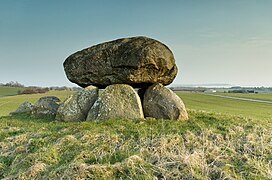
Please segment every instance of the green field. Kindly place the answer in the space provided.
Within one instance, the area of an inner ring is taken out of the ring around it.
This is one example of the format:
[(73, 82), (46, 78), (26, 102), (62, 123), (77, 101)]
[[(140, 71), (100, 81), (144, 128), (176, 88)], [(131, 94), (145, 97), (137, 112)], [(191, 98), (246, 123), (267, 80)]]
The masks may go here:
[(272, 104), (255, 103), (209, 96), (199, 93), (180, 92), (176, 93), (185, 101), (189, 114), (189, 120), (184, 122), (165, 120), (111, 120), (100, 122), (63, 123), (23, 116), (7, 117), (10, 111), (14, 111), (18, 105), (26, 100), (34, 103), (39, 97), (47, 95), (56, 95), (63, 100), (73, 92), (69, 91), (51, 91), (45, 94), (0, 97), (0, 115), (6, 115), (0, 119), (0, 178), (13, 179), (156, 179), (268, 179), (272, 179), (272, 155), (272, 146), (271, 142), (272, 134)]
[(10, 96), (17, 95), (19, 90), (23, 90), (24, 88), (13, 87), (1, 86), (0, 87), (0, 97), (6, 96)]
[(258, 94), (252, 94), (236, 93), (222, 93), (218, 92), (214, 94), (218, 94), (220, 95), (234, 97), (245, 98), (258, 100), (271, 101), (272, 101), (272, 93), (269, 93), (265, 94), (267, 93), (260, 94), (262, 93)]
[[(182, 98), (186, 105), (188, 109), (200, 110), (209, 112), (220, 113), (231, 115), (236, 115), (238, 116), (250, 118), (258, 120), (271, 120), (272, 118), (272, 104), (268, 104), (255, 102), (251, 102), (231, 99), (227, 99), (220, 97), (207, 96), (205, 93), (178, 92), (177, 92), (178, 95)], [(266, 94), (261, 96), (260, 95), (260, 100), (265, 100), (269, 99), (272, 95), (270, 94)], [(256, 94), (252, 94), (253, 98), (248, 94), (247, 94), (246, 98), (249, 98), (254, 99), (255, 95)], [(233, 97), (241, 97), (240, 94), (232, 94)], [(262, 96), (265, 99), (261, 99)]]

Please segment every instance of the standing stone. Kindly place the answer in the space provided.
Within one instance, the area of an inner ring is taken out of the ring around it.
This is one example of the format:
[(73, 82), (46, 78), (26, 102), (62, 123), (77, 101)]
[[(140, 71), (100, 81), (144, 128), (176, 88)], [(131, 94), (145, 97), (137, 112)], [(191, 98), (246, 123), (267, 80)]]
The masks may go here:
[(85, 121), (87, 116), (88, 112), (98, 97), (98, 88), (93, 86), (88, 86), (88, 87), (75, 93), (65, 100), (63, 104), (61, 104), (57, 112), (56, 119), (56, 120), (68, 122), (79, 121)]
[(163, 84), (156, 83), (148, 88), (145, 93), (144, 95), (143, 106), (145, 117), (152, 117), (158, 119), (182, 120), (186, 120), (188, 119), (188, 115), (185, 106), (183, 102), (174, 92), (167, 88), (162, 85)]
[(114, 84), (116, 85), (111, 85), (109, 86), (103, 91), (101, 95), (94, 104), (90, 110), (88, 114), (87, 120), (96, 120), (119, 119), (140, 119), (144, 118), (141, 102), (141, 101), (137, 93), (131, 86), (124, 84)]
[(54, 96), (46, 96), (41, 98), (34, 104), (32, 114), (34, 117), (43, 118), (47, 118), (54, 119), (56, 115), (57, 109), (58, 111), (60, 99)]
[(21, 114), (31, 114), (31, 113), (33, 109), (33, 105), (29, 102), (27, 101), (23, 103), (17, 108), (18, 109), (14, 112), (10, 113), (10, 115)]
[(68, 57), (63, 64), (66, 75), (70, 81), (77, 84), (82, 87), (93, 85), (102, 88), (112, 84), (128, 84), (136, 88), (148, 87), (157, 82), (166, 85), (170, 84), (176, 76), (177, 72), (177, 68), (173, 54), (169, 48), (165, 44), (153, 39), (145, 37), (134, 37), (130, 38), (125, 38), (103, 43), (84, 49), (73, 54)]

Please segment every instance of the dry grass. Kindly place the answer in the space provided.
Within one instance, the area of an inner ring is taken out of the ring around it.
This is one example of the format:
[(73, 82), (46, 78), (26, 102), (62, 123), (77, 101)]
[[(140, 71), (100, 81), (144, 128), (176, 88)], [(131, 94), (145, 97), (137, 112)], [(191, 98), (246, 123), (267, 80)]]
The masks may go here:
[(171, 122), (149, 120), (143, 121), (123, 121), (119, 120), (100, 123), (93, 122), (64, 124), (41, 122), (33, 120), (26, 126), (19, 126), (29, 121), (3, 118), (0, 122), (3, 127), (0, 131), (0, 177), (4, 179), (110, 179), (114, 178), (123, 179), (272, 179), (272, 124), (263, 124), (251, 122), (250, 120), (238, 118), (243, 123), (234, 123), (238, 120), (231, 121), (229, 116), (190, 111), (191, 119), (186, 123), (170, 121)]

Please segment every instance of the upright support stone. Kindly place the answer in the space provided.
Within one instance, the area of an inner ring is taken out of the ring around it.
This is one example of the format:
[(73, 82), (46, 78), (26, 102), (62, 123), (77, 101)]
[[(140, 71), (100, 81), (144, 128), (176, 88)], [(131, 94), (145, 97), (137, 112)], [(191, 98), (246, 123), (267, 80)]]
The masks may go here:
[(183, 120), (187, 120), (188, 119), (188, 115), (184, 104), (182, 100), (171, 90), (163, 86), (162, 84), (156, 83), (148, 88), (145, 93), (144, 96), (143, 105), (144, 113), (145, 117), (152, 117), (158, 119)]
[(131, 86), (124, 84), (114, 84), (116, 85), (111, 85), (107, 87), (106, 88), (94, 104), (90, 110), (88, 114), (87, 120), (91, 121), (94, 120), (99, 121), (97, 120), (119, 119), (142, 119), (144, 118), (141, 101), (137, 93)]
[(32, 114), (34, 117), (43, 118), (47, 118), (54, 119), (56, 115), (57, 111), (59, 107), (59, 105), (60, 99), (54, 96), (46, 96), (41, 98), (34, 104), (32, 112)]
[(98, 88), (93, 86), (89, 86), (84, 89), (77, 92), (65, 100), (63, 104), (61, 104), (57, 112), (56, 119), (56, 120), (60, 121), (71, 122), (81, 121), (85, 121), (87, 116), (88, 112), (93, 105), (96, 100), (97, 100), (98, 96)]
[(33, 105), (29, 102), (27, 101), (25, 102), (19, 106), (15, 112), (11, 112), (10, 115), (25, 114), (31, 114), (31, 113), (33, 109)]

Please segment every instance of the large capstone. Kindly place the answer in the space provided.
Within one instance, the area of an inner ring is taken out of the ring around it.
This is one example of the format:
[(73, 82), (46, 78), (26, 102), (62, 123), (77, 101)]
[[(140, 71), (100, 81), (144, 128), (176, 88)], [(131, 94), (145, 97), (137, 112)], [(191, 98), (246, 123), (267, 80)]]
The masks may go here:
[(88, 112), (98, 97), (98, 88), (93, 86), (88, 86), (88, 87), (75, 93), (65, 100), (63, 104), (61, 104), (57, 112), (56, 119), (56, 120), (68, 122), (79, 121), (85, 121), (87, 116)]
[(147, 87), (157, 82), (166, 85), (170, 84), (176, 76), (177, 72), (177, 68), (173, 54), (169, 48), (165, 44), (153, 39), (145, 37), (135, 37), (131, 38), (125, 38), (99, 44), (82, 50), (73, 54), (66, 59), (64, 63), (64, 69), (67, 76), (70, 81), (77, 84), (82, 87), (86, 87), (92, 85), (102, 88), (112, 84), (127, 84), (138, 88)]
[(141, 101), (137, 93), (131, 86), (123, 84), (114, 84), (116, 85), (111, 85), (106, 88), (101, 94), (90, 110), (88, 114), (87, 120), (93, 121), (91, 120), (99, 121), (97, 120), (119, 119), (142, 119), (144, 118)]
[(187, 120), (188, 119), (188, 115), (184, 104), (182, 100), (171, 90), (163, 86), (162, 84), (156, 83), (148, 88), (145, 92), (144, 94), (143, 105), (144, 113), (145, 117), (152, 117), (158, 119), (183, 120)]
[(32, 115), (39, 118), (47, 118), (54, 119), (56, 115), (57, 111), (59, 107), (60, 99), (54, 96), (46, 96), (41, 98), (34, 104), (32, 112)]

